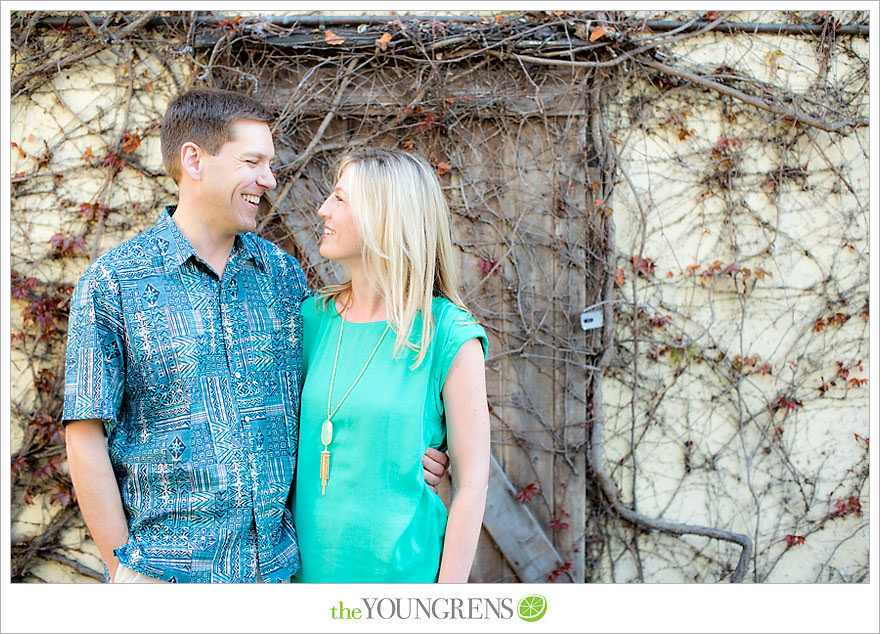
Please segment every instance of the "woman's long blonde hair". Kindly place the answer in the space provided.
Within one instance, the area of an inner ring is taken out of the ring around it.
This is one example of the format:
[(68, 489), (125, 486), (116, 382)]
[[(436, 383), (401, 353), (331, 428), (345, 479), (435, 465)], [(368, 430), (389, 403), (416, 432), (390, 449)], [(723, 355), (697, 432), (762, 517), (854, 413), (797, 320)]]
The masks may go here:
[[(348, 167), (350, 172), (350, 201), (353, 217), (364, 242), (363, 255), (364, 269), (377, 292), (385, 300), (387, 317), (396, 333), (394, 354), (398, 355), (403, 347), (418, 352), (412, 368), (422, 364), (434, 333), (434, 323), (431, 309), (433, 296), (442, 296), (466, 311), (458, 290), (458, 272), (452, 247), (448, 208), (437, 175), (424, 158), (399, 150), (371, 149), (345, 156), (338, 167), (337, 180)], [(351, 291), (351, 280), (319, 290), (325, 304)], [(418, 341), (411, 341), (413, 327), (421, 310), (421, 335)]]

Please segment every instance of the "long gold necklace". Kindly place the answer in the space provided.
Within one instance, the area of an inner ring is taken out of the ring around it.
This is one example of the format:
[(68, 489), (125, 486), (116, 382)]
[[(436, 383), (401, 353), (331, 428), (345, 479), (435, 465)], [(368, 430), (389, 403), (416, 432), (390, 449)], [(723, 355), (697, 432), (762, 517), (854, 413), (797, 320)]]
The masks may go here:
[(380, 338), (357, 377), (331, 413), (331, 404), (333, 388), (345, 320), (344, 312), (341, 316), (340, 329), (331, 377), (327, 408), (327, 417), (321, 427), (321, 442), (324, 446), (321, 456), (320, 465), (320, 475), (322, 483), (322, 497), (325, 493), (326, 485), (329, 478), (330, 458), (330, 452), (328, 448), (332, 441), (333, 435), (333, 428), (332, 419), (365, 371), (382, 342), (390, 327), (390, 323), (387, 324)]

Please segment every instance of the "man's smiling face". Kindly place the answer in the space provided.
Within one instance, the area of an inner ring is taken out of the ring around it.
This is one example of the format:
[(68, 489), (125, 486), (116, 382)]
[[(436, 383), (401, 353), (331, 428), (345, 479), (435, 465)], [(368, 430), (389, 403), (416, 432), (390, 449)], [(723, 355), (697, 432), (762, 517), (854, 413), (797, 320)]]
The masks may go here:
[(212, 212), (209, 224), (222, 234), (231, 236), (255, 230), (259, 202), (264, 192), (275, 188), (276, 182), (271, 166), (275, 154), (272, 136), (267, 123), (249, 120), (236, 120), (230, 126), (230, 140), (223, 144), (215, 156), (205, 153), (202, 158), (202, 181), (200, 189), (204, 202), (210, 205)]

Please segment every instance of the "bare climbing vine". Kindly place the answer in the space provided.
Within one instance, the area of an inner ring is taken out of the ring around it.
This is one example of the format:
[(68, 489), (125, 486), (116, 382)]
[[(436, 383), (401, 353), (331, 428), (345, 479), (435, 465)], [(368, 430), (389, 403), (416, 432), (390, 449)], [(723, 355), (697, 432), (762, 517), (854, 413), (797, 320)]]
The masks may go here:
[[(494, 453), (561, 556), (546, 581), (864, 581), (867, 577), (868, 357), (867, 13), (818, 11), (769, 13), (764, 22), (720, 12), (526, 12), (437, 18), (408, 16), (222, 15), (206, 12), (18, 12), (12, 14), (12, 380), (13, 580), (56, 580), (58, 564), (71, 579), (102, 578), (66, 473), (61, 417), (66, 319), (71, 287), (90, 260), (154, 222), (160, 205), (174, 201), (175, 186), (161, 171), (157, 129), (167, 100), (189, 85), (213, 85), (249, 92), (275, 107), (278, 189), (257, 230), (300, 258), (313, 287), (329, 282), (337, 272), (317, 254), (318, 208), (341, 152), (365, 145), (391, 145), (421, 152), (434, 164), (452, 204), (468, 303), (490, 333), (489, 381)], [(516, 576), (489, 539), (482, 540), (474, 580), (515, 582)], [(584, 333), (577, 323), (584, 306), (602, 311), (604, 326)], [(787, 564), (811, 551), (810, 563)]]

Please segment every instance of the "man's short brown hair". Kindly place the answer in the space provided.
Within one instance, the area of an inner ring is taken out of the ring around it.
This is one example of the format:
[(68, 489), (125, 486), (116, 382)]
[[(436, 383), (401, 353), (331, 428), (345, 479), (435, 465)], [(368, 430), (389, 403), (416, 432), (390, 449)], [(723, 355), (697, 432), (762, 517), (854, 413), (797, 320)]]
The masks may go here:
[(162, 156), (166, 172), (178, 183), (181, 175), (180, 149), (185, 142), (194, 142), (210, 154), (217, 154), (224, 143), (230, 140), (230, 125), (237, 120), (251, 120), (271, 123), (275, 117), (268, 108), (253, 98), (243, 94), (225, 90), (206, 88), (196, 88), (183, 93), (170, 102), (163, 118), (160, 135)]

